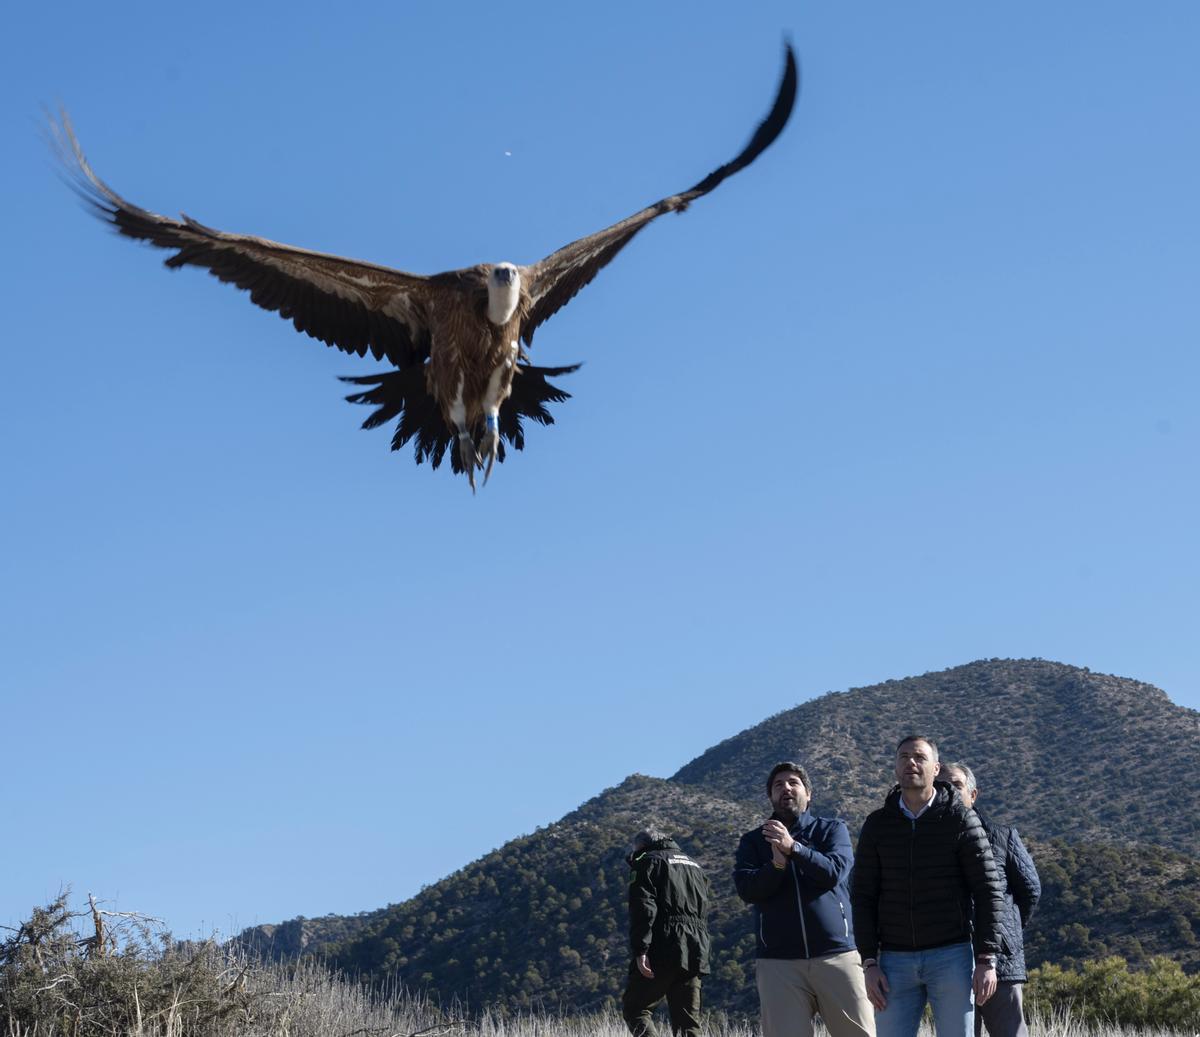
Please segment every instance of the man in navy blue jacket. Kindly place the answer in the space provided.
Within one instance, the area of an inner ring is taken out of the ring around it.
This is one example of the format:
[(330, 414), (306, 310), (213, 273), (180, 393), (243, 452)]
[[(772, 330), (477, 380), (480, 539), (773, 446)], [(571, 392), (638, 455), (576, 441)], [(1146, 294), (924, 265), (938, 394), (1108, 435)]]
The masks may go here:
[(847, 827), (842, 820), (816, 817), (807, 811), (813, 787), (802, 765), (789, 761), (776, 764), (765, 783), (773, 811), (767, 823), (741, 836), (733, 876), (739, 896), (754, 908), (757, 937), (756, 971), (763, 1037), (812, 1037), (814, 1015), (818, 1013), (832, 1037), (875, 1037), (874, 1013), (869, 1003), (853, 932), (848, 882), (854, 856)]

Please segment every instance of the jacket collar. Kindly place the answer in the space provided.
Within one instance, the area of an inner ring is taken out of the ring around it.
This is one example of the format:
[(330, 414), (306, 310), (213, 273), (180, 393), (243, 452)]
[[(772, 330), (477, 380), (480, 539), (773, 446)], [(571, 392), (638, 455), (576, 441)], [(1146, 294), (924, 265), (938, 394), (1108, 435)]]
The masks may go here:
[(806, 829), (812, 822), (813, 819), (807, 807), (799, 816), (789, 823), (788, 819), (777, 812), (772, 812), (771, 819), (779, 821), (787, 826), (790, 832)]
[(626, 862), (632, 867), (636, 861), (640, 860), (649, 853), (669, 851), (681, 852), (677, 843), (670, 837), (654, 840), (638, 849), (627, 854)]
[[(941, 815), (952, 808), (955, 800), (955, 793), (952, 785), (935, 779), (934, 786), (934, 799), (921, 817)], [(904, 817), (900, 807), (901, 788), (898, 784), (892, 787), (885, 802), (884, 808)]]

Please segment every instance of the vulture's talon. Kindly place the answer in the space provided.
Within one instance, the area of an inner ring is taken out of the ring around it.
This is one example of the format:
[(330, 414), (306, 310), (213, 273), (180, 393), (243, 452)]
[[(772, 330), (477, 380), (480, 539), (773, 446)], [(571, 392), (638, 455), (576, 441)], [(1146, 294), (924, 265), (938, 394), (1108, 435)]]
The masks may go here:
[(480, 458), (472, 439), (469, 434), (463, 433), (458, 436), (458, 448), (460, 464), (467, 475), (470, 486), (474, 493), (476, 487), (474, 472), (476, 467), (480, 466)]
[(483, 484), (486, 485), (498, 454), (499, 444), (499, 435), (496, 429), (487, 429), (480, 441), (479, 453), (481, 468), (486, 460)]

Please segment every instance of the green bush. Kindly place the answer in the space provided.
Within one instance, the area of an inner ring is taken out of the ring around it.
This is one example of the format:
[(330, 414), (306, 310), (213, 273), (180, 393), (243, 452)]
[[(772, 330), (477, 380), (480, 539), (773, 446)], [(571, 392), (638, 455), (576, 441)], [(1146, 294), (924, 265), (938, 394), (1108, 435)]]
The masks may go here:
[(1123, 958), (1109, 957), (1084, 964), (1080, 971), (1072, 971), (1053, 964), (1046, 964), (1031, 970), (1026, 991), (1026, 1005), (1030, 1015), (1046, 1020), (1068, 1016), (1089, 1027), (1118, 1026), (1122, 1027), (1161, 1028), (1191, 1033), (1200, 1028), (1200, 974), (1188, 976), (1177, 962), (1162, 956), (1150, 958), (1147, 969), (1132, 972)]

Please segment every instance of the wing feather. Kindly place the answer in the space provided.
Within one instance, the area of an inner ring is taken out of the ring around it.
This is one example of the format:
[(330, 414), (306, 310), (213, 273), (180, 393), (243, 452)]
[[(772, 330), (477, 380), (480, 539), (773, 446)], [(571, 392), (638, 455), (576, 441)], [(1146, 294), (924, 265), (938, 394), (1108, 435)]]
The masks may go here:
[(522, 325), (521, 335), (526, 344), (531, 344), (535, 329), (565, 305), (598, 274), (641, 229), (664, 213), (685, 210), (691, 202), (715, 189), (725, 179), (749, 165), (778, 137), (789, 119), (796, 98), (799, 77), (794, 50), (786, 43), (784, 69), (773, 106), (746, 146), (736, 157), (718, 168), (685, 192), (667, 197), (603, 230), (572, 242), (539, 262), (521, 270), (522, 281), (529, 286), (531, 301), (529, 315)]
[(430, 353), (430, 334), (426, 315), (430, 296), (439, 289), (430, 278), (338, 256), (306, 250), (257, 237), (219, 231), (184, 215), (178, 220), (152, 213), (129, 202), (102, 181), (91, 169), (64, 110), (58, 120), (50, 119), (50, 135), (66, 171), (69, 184), (99, 218), (111, 224), (121, 234), (175, 252), (164, 263), (170, 268), (197, 265), (222, 280), (249, 292), (252, 303), (289, 319), (297, 330), (348, 353), (388, 360), (400, 368), (420, 364)]

